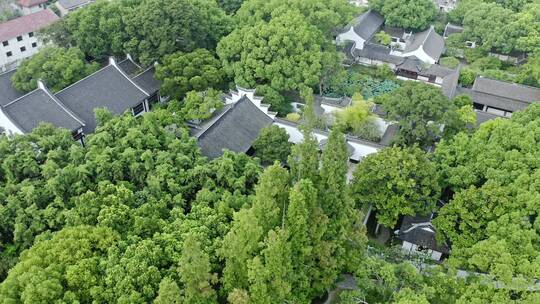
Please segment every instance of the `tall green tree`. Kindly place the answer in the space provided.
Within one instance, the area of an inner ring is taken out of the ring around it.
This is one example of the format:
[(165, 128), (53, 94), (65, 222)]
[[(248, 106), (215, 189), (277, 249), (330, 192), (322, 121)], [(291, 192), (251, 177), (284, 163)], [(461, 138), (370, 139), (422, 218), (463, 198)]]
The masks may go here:
[(439, 198), (441, 191), (438, 181), (438, 175), (435, 164), (430, 161), (426, 153), (416, 147), (406, 148), (393, 147), (384, 149), (376, 154), (367, 156), (357, 168), (354, 173), (353, 186), (356, 201), (360, 204), (372, 204), (377, 211), (377, 218), (379, 222), (388, 227), (394, 227), (400, 215), (406, 215), (427, 214), (434, 210), (436, 202)]
[(538, 276), (536, 263), (539, 261), (536, 249), (539, 245), (538, 232), (534, 229), (539, 199), (539, 193), (533, 182), (538, 176), (537, 165), (529, 158), (539, 150), (533, 135), (538, 129), (538, 115), (540, 108), (536, 105), (532, 105), (523, 112), (518, 112), (509, 120), (497, 120), (481, 126), (474, 134), (460, 134), (438, 146), (435, 154), (439, 172), (441, 172), (448, 202), (440, 209), (439, 216), (433, 221), (442, 238), (448, 238), (452, 244), (452, 253), (451, 262), (455, 265), (476, 271), (489, 273), (496, 279), (507, 283), (512, 281), (512, 277), (520, 277), (529, 281)]
[(291, 247), (291, 259), (293, 270), (293, 277), (292, 290), (294, 290), (292, 297), (295, 303), (308, 303), (313, 292), (311, 287), (315, 268), (316, 267), (313, 250), (313, 244), (317, 241), (316, 234), (312, 234), (311, 228), (315, 223), (311, 222), (313, 216), (316, 211), (314, 202), (317, 200), (316, 194), (316, 190), (311, 182), (307, 180), (301, 180), (290, 190), (290, 200), (287, 212), (287, 223), (286, 228), (289, 233), (289, 240)]
[(161, 282), (159, 286), (158, 296), (153, 303), (158, 304), (182, 304), (182, 296), (181, 291), (177, 284), (172, 278), (166, 277)]
[(370, 7), (383, 15), (385, 19), (386, 24), (391, 26), (400, 27), (408, 29), (421, 30), (427, 29), (437, 15), (437, 9), (433, 2), (429, 0), (373, 0), (369, 2)]
[(78, 10), (68, 15), (61, 22), (65, 23), (65, 28), (70, 36), (70, 41), (82, 51), (87, 56), (98, 59), (113, 55), (121, 55), (125, 52), (124, 43), (128, 41), (129, 37), (126, 32), (123, 18), (134, 6), (126, 1), (99, 1), (83, 10)]
[(161, 64), (156, 67), (156, 78), (162, 82), (160, 90), (162, 95), (175, 99), (180, 100), (185, 97), (186, 93), (190, 91), (203, 91), (212, 88), (216, 89), (222, 87), (224, 79), (220, 61), (209, 51), (204, 49), (197, 49), (189, 53), (178, 52), (164, 57)]
[(258, 224), (263, 228), (263, 233), (265, 234), (272, 229), (283, 226), (284, 224), (284, 219), (288, 201), (289, 179), (289, 175), (286, 169), (282, 168), (280, 164), (276, 163), (275, 164), (267, 168), (260, 177), (258, 185), (255, 188), (255, 195), (252, 208), (254, 215), (257, 219)]
[(250, 288), (249, 288), (251, 303), (260, 304), (283, 303), (291, 297), (292, 268), (290, 246), (286, 230), (277, 229), (277, 231), (271, 230), (265, 242), (265, 247), (261, 252), (260, 256), (256, 256), (253, 260), (249, 262), (249, 272)]
[(540, 53), (528, 58), (528, 61), (521, 68), (517, 77), (517, 82), (527, 85), (538, 87), (540, 88)]
[(48, 87), (51, 91), (56, 92), (98, 70), (100, 66), (96, 63), (90, 64), (86, 62), (84, 54), (78, 48), (70, 48), (68, 49), (56, 47), (46, 47), (30, 58), (23, 61), (18, 68), (12, 79), (13, 86), (18, 90), (24, 92), (28, 92), (37, 88), (37, 81), (42, 80)]
[(182, 253), (180, 258), (178, 271), (180, 275), (180, 279), (184, 286), (184, 301), (188, 303), (199, 304), (203, 304), (217, 303), (216, 293), (212, 286), (212, 285), (217, 279), (216, 275), (211, 273), (209, 257), (203, 250), (197, 238), (194, 234), (188, 234), (184, 241)]
[(270, 164), (277, 160), (284, 164), (291, 152), (292, 145), (289, 141), (289, 136), (286, 131), (287, 130), (274, 125), (269, 127), (263, 128), (253, 144), (253, 148), (255, 149), (255, 156), (261, 159), (262, 163), (266, 164)]
[(104, 286), (104, 261), (107, 255), (107, 251), (117, 243), (120, 237), (109, 228), (84, 226), (67, 229), (43, 239), (38, 242), (22, 256), (20, 262), (12, 269), (7, 277), (0, 286), (0, 297), (3, 302), (19, 303), (23, 302), (38, 303), (50, 303), (61, 300), (88, 303), (95, 301), (107, 301), (105, 297), (106, 290)]
[(248, 290), (250, 285), (248, 279), (248, 263), (259, 251), (259, 243), (263, 237), (263, 231), (262, 227), (258, 225), (257, 220), (251, 209), (244, 209), (235, 214), (234, 220), (231, 228), (229, 232), (225, 237), (223, 242), (223, 246), (220, 252), (225, 261), (222, 280), (224, 289), (227, 293), (231, 293), (236, 289)]

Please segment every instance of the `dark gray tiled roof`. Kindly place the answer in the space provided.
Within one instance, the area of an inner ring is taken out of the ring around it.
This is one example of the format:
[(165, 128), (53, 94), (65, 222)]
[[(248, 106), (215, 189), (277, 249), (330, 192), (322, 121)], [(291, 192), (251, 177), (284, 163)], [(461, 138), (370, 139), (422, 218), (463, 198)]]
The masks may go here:
[(369, 10), (358, 18), (353, 28), (356, 33), (365, 40), (368, 40), (377, 32), (384, 22), (384, 18), (378, 13), (372, 10)]
[(395, 123), (396, 124), (392, 124), (387, 127), (379, 143), (384, 146), (390, 146), (392, 143), (394, 139), (394, 138), (399, 131), (399, 124)]
[(482, 111), (475, 111), (476, 115), (477, 123), (477, 125), (479, 125), (487, 121), (499, 118), (504, 118), (504, 117), (489, 113)]
[(401, 38), (402, 38), (405, 33), (405, 31), (403, 28), (391, 27), (385, 25), (382, 30), (386, 33), (392, 37)]
[(408, 216), (404, 217), (400, 228), (397, 233), (398, 238), (404, 241), (433, 250), (444, 253), (449, 253), (450, 249), (448, 245), (438, 243), (435, 236), (436, 234), (435, 229), (431, 223), (431, 216), (422, 216), (418, 215), (414, 217)]
[(460, 73), (460, 70), (458, 66), (458, 69), (454, 70), (451, 74), (444, 77), (441, 86), (443, 93), (447, 98), (451, 99), (455, 97), (456, 95)]
[(424, 62), (413, 56), (408, 57), (404, 58), (403, 62), (396, 67), (402, 70), (408, 71), (416, 73), (420, 73), (424, 70), (426, 69), (426, 65)]
[(59, 4), (64, 8), (67, 9), (71, 9), (88, 4), (88, 3), (95, 2), (95, 0), (58, 0)]
[(397, 65), (401, 63), (405, 60), (403, 57), (396, 56), (390, 54), (391, 49), (382, 45), (371, 43), (366, 43), (362, 50), (354, 49), (354, 53), (356, 57), (368, 58), (372, 60), (376, 60), (395, 64)]
[(450, 69), (437, 64), (432, 64), (430, 65), (425, 63), (416, 57), (414, 56), (410, 56), (405, 58), (403, 62), (397, 66), (399, 69), (417, 73), (424, 76), (435, 76), (443, 78), (455, 72), (455, 70)]
[(463, 32), (463, 27), (449, 23), (447, 23), (446, 27), (445, 25), (445, 30), (443, 35), (444, 37), (448, 37), (453, 34)]
[(129, 58), (127, 58), (123, 60), (118, 62), (118, 67), (123, 70), (125, 74), (131, 76), (135, 76), (141, 69), (141, 67), (139, 66)]
[(85, 121), (86, 125), (84, 128), (85, 133), (89, 133), (94, 131), (96, 126), (96, 122), (94, 114), (94, 109), (99, 108), (106, 108), (114, 114), (120, 114), (144, 101), (149, 95), (143, 91), (137, 85), (112, 64), (108, 66), (89, 76), (77, 82), (57, 93), (56, 97), (75, 113), (79, 117)]
[(456, 93), (459, 94), (465, 94), (471, 97), (475, 103), (476, 103), (493, 107), (513, 112), (524, 109), (529, 105), (529, 103), (490, 94), (475, 91), (471, 89), (460, 87), (458, 87)]
[(271, 124), (274, 120), (262, 111), (245, 96), (236, 103), (227, 107), (207, 123), (202, 126), (200, 130), (196, 130), (192, 133), (198, 140), (202, 154), (210, 158), (216, 158), (222, 156), (224, 148), (236, 152), (247, 152), (257, 137), (261, 129)]
[(477, 92), (485, 93), (506, 98), (524, 102), (529, 103), (536, 102), (540, 101), (540, 89), (528, 86), (487, 78), (481, 76), (476, 78), (473, 86), (473, 90)]
[(160, 83), (155, 77), (155, 69), (156, 68), (152, 67), (134, 77), (133, 80), (147, 92), (151, 95), (155, 94), (159, 89), (161, 84)]
[(427, 75), (432, 75), (437, 76), (443, 78), (455, 73), (455, 70), (436, 64), (432, 64), (423, 72)]
[(82, 127), (83, 122), (72, 113), (49, 93), (41, 89), (37, 89), (4, 106), (2, 111), (24, 132), (30, 132), (42, 122), (50, 123), (56, 127), (65, 128), (72, 131), (76, 130)]
[(432, 25), (429, 29), (419, 33), (414, 34), (413, 41), (407, 45), (404, 52), (407, 53), (421, 48), (431, 57), (438, 61), (444, 50), (445, 46), (444, 38), (439, 35)]
[(18, 91), (14, 89), (12, 85), (11, 78), (16, 71), (17, 70), (13, 70), (0, 74), (0, 106), (1, 106), (5, 105), (14, 100), (24, 95), (23, 93)]

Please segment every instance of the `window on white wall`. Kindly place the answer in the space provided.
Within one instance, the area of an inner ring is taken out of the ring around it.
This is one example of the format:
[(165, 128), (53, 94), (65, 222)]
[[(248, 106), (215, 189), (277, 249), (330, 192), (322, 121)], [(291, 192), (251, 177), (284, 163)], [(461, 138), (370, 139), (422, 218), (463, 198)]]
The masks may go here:
[(3, 46), (8, 46), (9, 44), (9, 42), (8, 41), (4, 41), (2, 42)]
[(22, 41), (23, 37), (22, 39), (22, 36), (18, 36), (17, 39), (17, 41)]
[(6, 53), (7, 58), (8, 57), (11, 57), (12, 56), (12, 52), (10, 51)]
[(20, 47), (20, 51), (23, 52), (25, 52), (26, 51), (26, 47), (22, 46), (24, 47)]
[(37, 47), (37, 43), (35, 42), (33, 42), (32, 45), (33, 48), (36, 48)]

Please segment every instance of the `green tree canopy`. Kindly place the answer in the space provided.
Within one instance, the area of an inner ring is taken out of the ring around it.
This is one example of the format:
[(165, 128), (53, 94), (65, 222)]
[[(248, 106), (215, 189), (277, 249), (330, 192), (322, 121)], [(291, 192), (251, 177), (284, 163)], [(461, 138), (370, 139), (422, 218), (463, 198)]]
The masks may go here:
[(514, 48), (516, 44), (517, 33), (512, 32), (507, 30), (510, 24), (515, 20), (515, 16), (511, 10), (502, 7), (494, 3), (481, 3), (469, 11), (464, 15), (463, 22), (464, 29), (463, 34), (467, 40), (475, 41), (480, 44), (480, 48), (486, 51), (490, 51), (494, 48), (506, 53), (511, 52)]
[(384, 16), (386, 24), (391, 26), (402, 27), (407, 29), (422, 30), (427, 29), (435, 18), (437, 14), (437, 8), (431, 0), (373, 0), (369, 2), (370, 7), (377, 11)]
[[(64, 30), (68, 33), (70, 41), (88, 56), (95, 58), (103, 58), (114, 54), (119, 55), (124, 54), (124, 43), (128, 40), (128, 36), (125, 30), (125, 24), (123, 17), (134, 6), (127, 1), (100, 1), (82, 10), (78, 10), (66, 16), (61, 22), (65, 23)], [(57, 39), (52, 39), (57, 43), (62, 43)]]
[(221, 99), (222, 92), (212, 89), (201, 92), (189, 91), (183, 101), (173, 100), (169, 102), (168, 107), (169, 110), (181, 116), (186, 121), (194, 120), (195, 121), (209, 119), (215, 111), (222, 109), (224, 104)]
[(457, 265), (478, 271), (490, 273), (498, 279), (508, 283), (512, 277), (538, 278), (538, 249), (540, 245), (538, 231), (536, 231), (539, 196), (538, 190), (535, 184), (538, 174), (537, 166), (532, 155), (537, 155), (538, 146), (535, 139), (539, 126), (540, 106), (532, 105), (522, 113), (515, 113), (511, 120), (497, 120), (484, 124), (473, 135), (460, 134), (448, 141), (443, 141), (436, 149), (436, 159), (448, 199), (448, 203), (440, 209), (439, 216), (434, 222), (441, 235), (452, 242), (452, 258)]
[(110, 247), (114, 246), (119, 239), (118, 235), (109, 228), (85, 226), (80, 226), (67, 229), (39, 241), (29, 250), (22, 255), (20, 261), (12, 270), (9, 275), (0, 286), (0, 295), (4, 302), (19, 303), (23, 302), (36, 303), (51, 303), (57, 301), (88, 303), (93, 299), (103, 301), (105, 292), (104, 285), (105, 269), (102, 263), (106, 257)]
[(123, 19), (126, 25), (126, 33), (130, 39), (125, 44), (126, 51), (136, 57), (144, 64), (152, 64), (164, 56), (178, 51), (189, 52), (199, 48), (213, 49), (221, 37), (229, 32), (231, 25), (230, 19), (214, 0), (200, 0), (195, 2), (188, 0), (171, 1), (163, 0), (142, 0), (141, 4), (129, 12)]
[(416, 147), (408, 148), (393, 147), (384, 149), (378, 153), (365, 158), (354, 173), (354, 177), (352, 185), (356, 202), (362, 205), (371, 204), (376, 208), (378, 221), (388, 227), (393, 227), (401, 215), (415, 216), (417, 214), (427, 214), (434, 210), (436, 202), (439, 198), (441, 191), (438, 181), (439, 176), (437, 172), (435, 164), (430, 161), (426, 153)]
[(226, 12), (230, 14), (234, 14), (242, 5), (244, 1), (245, 0), (218, 0), (218, 3), (222, 9)]
[(42, 80), (52, 92), (56, 92), (98, 70), (100, 66), (96, 63), (90, 64), (86, 62), (84, 54), (78, 48), (70, 48), (68, 49), (56, 47), (46, 47), (30, 58), (22, 62), (13, 76), (12, 81), (14, 87), (23, 92), (28, 92), (37, 88), (37, 81)]
[[(426, 84), (415, 82), (405, 82), (401, 87), (391, 93), (377, 97), (375, 101), (382, 104), (388, 113), (388, 118), (399, 122), (400, 129), (395, 142), (400, 145), (405, 145), (410, 146), (418, 143), (422, 147), (427, 147), (434, 144), (438, 139), (444, 135), (452, 135), (442, 129), (444, 125), (460, 125), (455, 121), (460, 119), (457, 113), (457, 107), (443, 95), (440, 89)], [(453, 129), (452, 132), (460, 131)]]
[(255, 150), (255, 156), (261, 159), (262, 162), (269, 165), (275, 161), (279, 161), (282, 163), (286, 163), (287, 159), (291, 152), (292, 145), (289, 141), (289, 136), (286, 131), (287, 130), (274, 125), (269, 127), (263, 128), (252, 146)]
[(162, 82), (160, 93), (164, 96), (168, 96), (174, 99), (181, 100), (188, 91), (203, 91), (212, 88), (219, 88), (223, 86), (224, 78), (220, 62), (212, 53), (204, 49), (198, 49), (190, 53), (178, 52), (164, 57), (161, 64), (156, 67), (156, 78)]
[(354, 17), (357, 11), (355, 7), (346, 1), (336, 0), (250, 0), (245, 2), (237, 13), (235, 17), (240, 26), (252, 26), (261, 21), (269, 22), (271, 19), (287, 13), (292, 10), (297, 11), (303, 15), (305, 20), (311, 25), (315, 26), (325, 35), (330, 37), (332, 31), (345, 25)]
[[(304, 87), (310, 87), (318, 84), (322, 69), (323, 49), (324, 40), (320, 33), (314, 26), (310, 25), (298, 11), (293, 10), (267, 21), (260, 21), (251, 26), (242, 27), (235, 30), (228, 36), (222, 39), (218, 45), (217, 52), (227, 73), (234, 78), (235, 82), (243, 87), (256, 88), (263, 86), (267, 86), (278, 92), (294, 90), (299, 90)], [(268, 103), (279, 109), (281, 100), (277, 101), (265, 96)]]

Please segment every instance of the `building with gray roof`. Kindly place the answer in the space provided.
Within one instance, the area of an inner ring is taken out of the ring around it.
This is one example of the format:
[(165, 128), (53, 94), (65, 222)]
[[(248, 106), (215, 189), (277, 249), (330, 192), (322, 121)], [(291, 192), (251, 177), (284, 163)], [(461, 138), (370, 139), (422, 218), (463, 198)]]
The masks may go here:
[[(531, 104), (536, 102), (540, 102), (540, 89), (520, 84), (497, 80), (479, 76), (476, 79), (472, 88), (457, 87), (455, 95), (469, 95), (473, 101), (473, 106), (477, 112), (484, 112), (477, 115), (478, 120), (484, 121), (499, 117), (511, 117), (512, 113), (524, 109)], [(485, 113), (491, 115), (483, 115)]]
[(343, 29), (341, 33), (337, 35), (336, 40), (339, 43), (344, 43), (348, 41), (354, 42), (354, 48), (359, 49), (363, 49), (364, 43), (370, 40), (380, 29), (384, 22), (384, 18), (380, 14), (373, 10), (369, 10), (357, 18), (349, 25)]
[(243, 96), (239, 101), (227, 105), (209, 121), (198, 126), (192, 124), (191, 129), (192, 135), (197, 138), (202, 154), (212, 159), (219, 157), (223, 154), (224, 150), (229, 150), (234, 152), (243, 153), (248, 151), (257, 137), (262, 128), (266, 127), (272, 124), (274, 119), (259, 109), (247, 96)]
[(24, 93), (17, 91), (12, 85), (11, 79), (17, 70), (10, 70), (12, 71), (5, 72), (0, 74), (0, 107), (24, 95)]
[(450, 252), (450, 246), (445, 243), (438, 242), (436, 238), (436, 230), (431, 221), (434, 216), (435, 215), (431, 214), (426, 216), (419, 215), (413, 216), (404, 216), (399, 230), (395, 231), (395, 234), (397, 238), (403, 241), (402, 248), (405, 252), (418, 254), (419, 253), (424, 252), (430, 255), (433, 260), (439, 261), (446, 257)]
[(98, 71), (78, 81), (55, 94), (51, 94), (44, 84), (38, 81), (39, 88), (27, 94), (19, 92), (12, 87), (11, 78), (15, 71), (0, 74), (0, 88), (3, 94), (0, 95), (0, 127), (12, 133), (21, 134), (28, 133), (42, 122), (50, 123), (57, 127), (66, 128), (74, 132), (74, 137), (78, 139), (83, 135), (93, 132), (96, 127), (96, 120), (93, 111), (98, 108), (105, 108), (114, 114), (121, 114), (129, 110), (135, 115), (139, 115), (149, 110), (151, 103), (158, 100), (159, 83), (154, 77), (154, 67), (150, 68), (132, 76), (127, 75), (136, 73), (142, 69), (129, 58), (118, 63), (111, 57), (109, 64)]
[(433, 64), (438, 62), (445, 48), (444, 38), (438, 34), (432, 25), (429, 29), (419, 33), (414, 34), (411, 39), (406, 45), (402, 55), (404, 57), (414, 56), (427, 63)]
[[(121, 114), (130, 109), (138, 108), (142, 105), (141, 112), (146, 112), (149, 108), (147, 102), (150, 94), (144, 90), (123, 72), (111, 57), (110, 64), (93, 74), (71, 85), (56, 93), (56, 97), (86, 122), (84, 130), (87, 134), (93, 132), (96, 127), (96, 122), (94, 114), (94, 110), (98, 108), (105, 108), (114, 114)], [(136, 115), (140, 113), (133, 111)]]
[(22, 96), (8, 103), (1, 106), (1, 110), (2, 114), (0, 120), (5, 116), (9, 119), (12, 125), (3, 123), (3, 126), (9, 133), (22, 134), (30, 132), (41, 123), (49, 123), (56, 127), (68, 129), (76, 136), (81, 133), (84, 125), (84, 121), (78, 117), (53, 95), (48, 90), (40, 81), (37, 89)]

